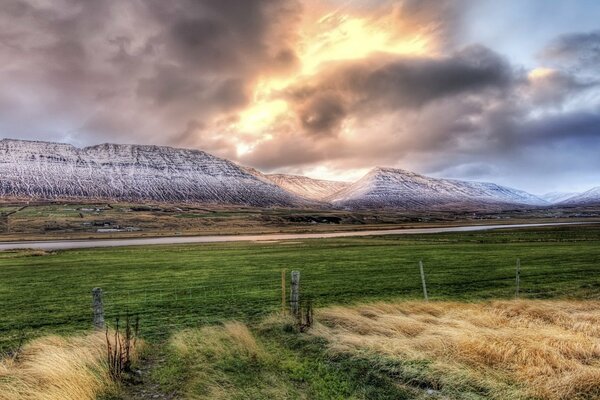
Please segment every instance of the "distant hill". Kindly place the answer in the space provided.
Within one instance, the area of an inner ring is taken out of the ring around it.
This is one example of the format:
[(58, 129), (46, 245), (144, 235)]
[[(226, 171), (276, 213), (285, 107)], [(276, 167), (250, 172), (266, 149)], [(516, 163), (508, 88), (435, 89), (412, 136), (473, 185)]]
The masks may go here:
[(587, 191), (570, 197), (560, 202), (559, 205), (577, 206), (594, 205), (600, 205), (600, 185)]
[(552, 204), (559, 203), (571, 197), (578, 195), (578, 193), (572, 192), (548, 192), (538, 197), (540, 197), (545, 200)]
[(350, 185), (350, 183), (346, 182), (324, 180), (308, 178), (308, 177), (296, 175), (278, 174), (270, 174), (265, 176), (279, 186), (291, 192), (308, 199), (317, 200), (321, 201)]
[(474, 209), (503, 208), (517, 206), (547, 206), (548, 202), (526, 192), (490, 183), (473, 182), (456, 180), (431, 178), (408, 171), (390, 168), (375, 168), (357, 182), (334, 194), (326, 199), (336, 206), (351, 208), (393, 208), (406, 210), (447, 209)]

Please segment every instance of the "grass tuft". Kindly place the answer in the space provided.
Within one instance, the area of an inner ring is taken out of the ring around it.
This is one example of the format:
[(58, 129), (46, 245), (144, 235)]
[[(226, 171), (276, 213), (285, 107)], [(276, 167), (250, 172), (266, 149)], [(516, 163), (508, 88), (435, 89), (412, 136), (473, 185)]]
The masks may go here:
[(26, 345), (17, 358), (8, 358), (0, 361), (0, 400), (93, 400), (102, 393), (115, 387), (109, 376), (106, 361), (106, 344), (103, 332), (81, 337), (64, 338), (56, 336), (51, 336), (38, 339)]

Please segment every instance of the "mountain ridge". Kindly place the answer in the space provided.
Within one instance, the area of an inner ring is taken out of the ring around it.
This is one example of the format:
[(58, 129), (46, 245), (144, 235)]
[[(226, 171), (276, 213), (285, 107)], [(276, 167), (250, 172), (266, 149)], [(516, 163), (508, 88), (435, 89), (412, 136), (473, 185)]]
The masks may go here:
[[(393, 208), (403, 210), (443, 209), (454, 210), (523, 207), (550, 207), (550, 202), (524, 191), (491, 183), (429, 177), (408, 170), (386, 167), (375, 167), (356, 182), (329, 181), (288, 174), (265, 174), (253, 168), (239, 165), (232, 161), (214, 156), (202, 150), (170, 147), (166, 146), (106, 143), (79, 148), (72, 144), (0, 138), (0, 198), (25, 198), (50, 200), (69, 199), (95, 199), (139, 201), (191, 202), (276, 207)], [(577, 196), (571, 202), (562, 204), (576, 204)]]
[(200, 150), (171, 148), (166, 146), (102, 144), (80, 148), (67, 144), (37, 141), (25, 141), (3, 138), (0, 142), (0, 197), (22, 197), (49, 200), (79, 198), (139, 201), (173, 201), (249, 205), (263, 207), (296, 207), (305, 205), (305, 200), (286, 191), (274, 184), (259, 180), (231, 161), (217, 157)]
[(468, 209), (479, 208), (500, 207), (507, 205), (532, 206), (536, 207), (549, 205), (545, 200), (523, 191), (502, 186), (492, 183), (433, 178), (402, 169), (383, 167), (375, 167), (362, 178), (345, 189), (331, 196), (327, 200), (338, 206), (353, 208), (382, 208), (419, 209), (433, 208), (437, 209), (450, 208), (464, 208)]
[(578, 193), (559, 202), (558, 205), (576, 206), (577, 205), (587, 205), (600, 204), (600, 186), (598, 186), (581, 193)]
[(552, 204), (557, 204), (570, 198), (578, 195), (581, 193), (573, 192), (549, 192), (543, 194), (538, 197), (540, 197)]

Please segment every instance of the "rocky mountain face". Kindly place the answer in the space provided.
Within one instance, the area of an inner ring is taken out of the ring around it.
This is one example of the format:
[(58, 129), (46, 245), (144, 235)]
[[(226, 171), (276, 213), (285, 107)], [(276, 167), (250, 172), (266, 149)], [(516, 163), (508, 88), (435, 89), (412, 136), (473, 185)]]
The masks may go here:
[(587, 191), (570, 197), (558, 203), (558, 205), (574, 206), (585, 205), (593, 205), (600, 204), (600, 186), (591, 189)]
[(281, 206), (286, 207), (300, 206), (306, 203), (303, 199), (270, 182), (259, 179), (231, 161), (219, 158), (201, 151), (152, 146), (104, 144), (80, 149), (70, 145), (64, 144), (3, 139), (0, 143), (0, 197), (39, 199), (72, 199), (77, 198), (122, 200), (131, 201), (192, 202), (249, 205), (261, 207)]
[(304, 176), (283, 174), (269, 174), (264, 176), (277, 185), (288, 191), (296, 194), (302, 197), (313, 200), (322, 201), (337, 192), (348, 187), (351, 183), (346, 182), (323, 180), (309, 178)]
[[(324, 207), (353, 208), (392, 208), (402, 210), (469, 210), (548, 206), (550, 202), (525, 192), (491, 183), (485, 183), (433, 178), (398, 169), (376, 168), (355, 183), (318, 180), (300, 176), (277, 174), (268, 175), (201, 151), (154, 146), (104, 144), (80, 149), (67, 144), (1, 139), (0, 144), (0, 198), (13, 198), (45, 200), (64, 200), (73, 199), (125, 201), (191, 202), (262, 207)], [(600, 187), (568, 199), (559, 204), (589, 204), (600, 199)]]
[(504, 208), (517, 206), (521, 207), (542, 206), (548, 205), (547, 201), (526, 192), (490, 183), (474, 182), (446, 179), (437, 179), (398, 169), (386, 168), (375, 168), (357, 182), (334, 194), (326, 199), (336, 206), (348, 208), (392, 208), (406, 210), (415, 210), (438, 209), (442, 210)]

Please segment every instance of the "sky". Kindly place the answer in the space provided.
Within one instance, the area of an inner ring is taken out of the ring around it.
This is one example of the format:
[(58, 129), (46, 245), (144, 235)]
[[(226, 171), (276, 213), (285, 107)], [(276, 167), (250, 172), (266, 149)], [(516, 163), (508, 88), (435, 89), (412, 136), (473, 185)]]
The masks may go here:
[(0, 137), (63, 142), (83, 146), (109, 142), (164, 145), (199, 149), (266, 172), (301, 174), (317, 178), (355, 180), (375, 166), (397, 167), (433, 176), (495, 182), (537, 193), (586, 190), (600, 184), (600, 2), (595, 0), (395, 0), (3, 0), (0, 6)]

